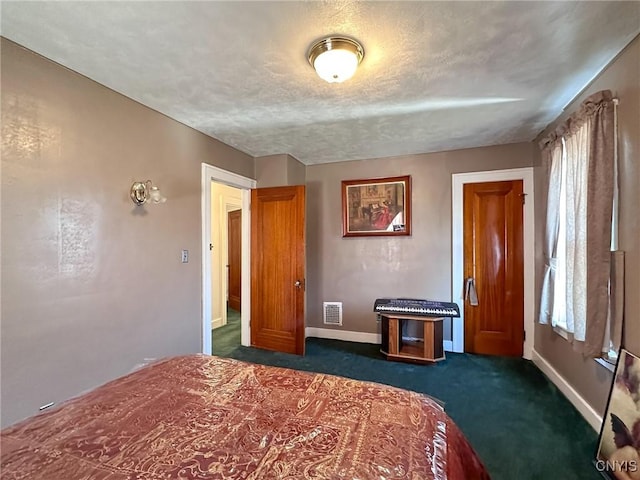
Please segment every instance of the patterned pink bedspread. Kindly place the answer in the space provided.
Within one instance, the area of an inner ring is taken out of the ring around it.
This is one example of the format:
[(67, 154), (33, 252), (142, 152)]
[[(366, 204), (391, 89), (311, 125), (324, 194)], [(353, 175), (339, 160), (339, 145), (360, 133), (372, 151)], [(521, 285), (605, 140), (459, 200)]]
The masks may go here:
[(432, 399), (420, 394), (379, 384), (201, 355), (189, 355), (160, 361), (1, 431), (1, 479), (91, 480), (162, 479), (420, 479), (480, 480), (489, 478), (477, 456), (454, 423)]

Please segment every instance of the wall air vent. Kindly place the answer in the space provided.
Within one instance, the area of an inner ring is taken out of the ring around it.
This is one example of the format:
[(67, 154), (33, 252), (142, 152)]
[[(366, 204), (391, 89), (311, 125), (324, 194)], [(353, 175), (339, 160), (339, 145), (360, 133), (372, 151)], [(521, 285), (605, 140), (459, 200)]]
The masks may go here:
[(342, 302), (323, 302), (323, 324), (342, 326)]

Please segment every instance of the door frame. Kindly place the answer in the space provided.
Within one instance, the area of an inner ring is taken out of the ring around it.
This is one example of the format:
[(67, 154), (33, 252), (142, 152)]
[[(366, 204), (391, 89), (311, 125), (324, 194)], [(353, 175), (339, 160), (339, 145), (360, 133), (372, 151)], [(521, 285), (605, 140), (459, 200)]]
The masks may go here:
[(242, 247), (241, 287), (243, 293), (241, 301), (241, 343), (244, 347), (250, 345), (250, 283), (250, 219), (250, 190), (256, 188), (256, 180), (204, 163), (201, 164), (201, 212), (202, 242), (201, 246), (202, 272), (202, 343), (202, 354), (212, 354), (211, 334), (212, 330), (211, 320), (212, 302), (212, 283), (211, 260), (209, 246), (211, 242), (211, 215), (211, 182), (218, 182), (242, 190), (242, 208), (243, 212), (242, 221)]
[(525, 340), (523, 348), (523, 358), (532, 359), (534, 334), (535, 288), (534, 211), (534, 179), (533, 166), (522, 168), (452, 174), (452, 298), (460, 306), (460, 318), (452, 318), (452, 342), (445, 342), (445, 349), (460, 353), (464, 352), (464, 288), (463, 281), (464, 275), (463, 188), (464, 184), (514, 180), (522, 180), (525, 199), (523, 214), (524, 298), (524, 320)]

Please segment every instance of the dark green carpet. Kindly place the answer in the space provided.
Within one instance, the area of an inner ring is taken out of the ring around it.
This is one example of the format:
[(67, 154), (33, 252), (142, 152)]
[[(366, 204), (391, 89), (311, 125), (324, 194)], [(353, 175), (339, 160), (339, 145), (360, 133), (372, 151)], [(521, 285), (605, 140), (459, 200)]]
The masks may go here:
[(212, 352), (217, 355), (222, 356), (228, 356), (233, 349), (239, 346), (241, 342), (240, 325), (240, 313), (235, 310), (228, 308), (227, 311), (227, 325), (218, 328), (212, 331)]
[(246, 361), (339, 375), (356, 379), (379, 382), (433, 395), (445, 402), (447, 412), (463, 431), (482, 459), (494, 480), (602, 480), (591, 463), (597, 442), (597, 434), (551, 382), (529, 361), (523, 359), (447, 353), (446, 360), (435, 365), (416, 365), (386, 361), (379, 352), (379, 346), (375, 345), (312, 338), (306, 339), (306, 356), (302, 357), (240, 346), (239, 320), (213, 331), (213, 354)]

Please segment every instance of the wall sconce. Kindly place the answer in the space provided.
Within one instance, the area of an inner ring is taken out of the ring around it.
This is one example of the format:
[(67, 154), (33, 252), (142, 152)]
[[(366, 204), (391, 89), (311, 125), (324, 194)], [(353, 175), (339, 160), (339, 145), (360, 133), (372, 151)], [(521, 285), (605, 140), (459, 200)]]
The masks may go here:
[(156, 204), (166, 202), (167, 199), (161, 193), (159, 189), (150, 179), (144, 182), (134, 182), (130, 191), (130, 195), (133, 202), (137, 205), (141, 205), (149, 201)]

